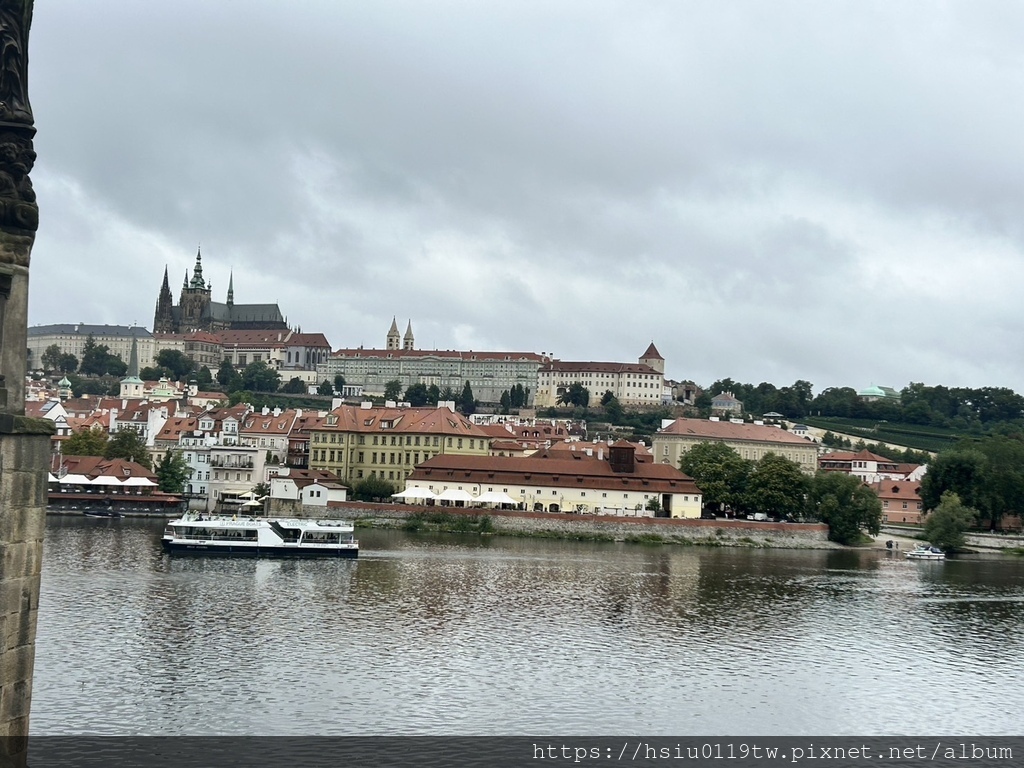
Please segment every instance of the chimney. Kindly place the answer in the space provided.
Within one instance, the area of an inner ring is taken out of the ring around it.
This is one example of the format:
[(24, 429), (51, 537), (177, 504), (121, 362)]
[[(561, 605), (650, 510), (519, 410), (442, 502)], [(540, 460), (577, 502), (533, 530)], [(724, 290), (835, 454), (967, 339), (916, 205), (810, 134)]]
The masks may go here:
[(635, 449), (633, 445), (623, 442), (624, 443), (612, 445), (609, 450), (609, 461), (612, 471), (618, 473), (633, 473), (635, 470)]

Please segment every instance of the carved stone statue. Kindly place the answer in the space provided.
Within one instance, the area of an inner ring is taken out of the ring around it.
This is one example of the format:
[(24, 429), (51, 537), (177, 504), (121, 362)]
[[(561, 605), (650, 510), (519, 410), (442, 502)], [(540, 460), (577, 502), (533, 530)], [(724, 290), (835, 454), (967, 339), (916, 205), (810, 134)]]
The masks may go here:
[(38, 226), (38, 210), (29, 175), (36, 158), (32, 142), (35, 132), (27, 88), (28, 38), (33, 8), (32, 0), (3, 0), (0, 4), (0, 230), (12, 237), (0, 238), (0, 262), (28, 267), (31, 246)]

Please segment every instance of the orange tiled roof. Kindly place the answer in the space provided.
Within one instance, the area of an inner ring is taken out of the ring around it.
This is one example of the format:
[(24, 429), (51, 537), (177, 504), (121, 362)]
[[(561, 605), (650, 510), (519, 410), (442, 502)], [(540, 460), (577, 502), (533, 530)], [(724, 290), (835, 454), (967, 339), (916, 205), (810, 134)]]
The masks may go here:
[(489, 485), (534, 485), (547, 487), (586, 488), (663, 493), (701, 493), (694, 481), (679, 470), (669, 465), (654, 463), (650, 458), (636, 457), (633, 473), (614, 473), (608, 460), (585, 460), (579, 456), (568, 458), (477, 456), (450, 454), (438, 454), (417, 466), (408, 479), (420, 481), (479, 483)]
[[(350, 405), (343, 405), (332, 411), (316, 429), (322, 431), (408, 433), (460, 436), (487, 439), (488, 435), (464, 416), (444, 408), (425, 407), (417, 408), (398, 408), (378, 407), (367, 409)], [(330, 424), (332, 414), (337, 418), (337, 425)]]
[(690, 436), (709, 439), (780, 443), (805, 447), (813, 445), (809, 440), (792, 434), (777, 427), (745, 423), (737, 424), (727, 421), (716, 421), (681, 418), (660, 430), (657, 434)]

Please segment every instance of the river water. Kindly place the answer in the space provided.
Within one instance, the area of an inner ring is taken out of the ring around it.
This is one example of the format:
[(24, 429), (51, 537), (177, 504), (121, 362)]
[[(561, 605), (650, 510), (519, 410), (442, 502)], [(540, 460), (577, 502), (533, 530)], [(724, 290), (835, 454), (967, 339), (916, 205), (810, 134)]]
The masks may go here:
[(165, 555), (159, 547), (160, 521), (50, 517), (46, 533), (31, 726), (33, 734), (470, 735), (604, 734), (695, 735), (917, 734), (931, 732), (988, 735), (1019, 733), (1024, 701), (1024, 559), (992, 556), (936, 563), (912, 563), (885, 551), (801, 551), (648, 546), (362, 530), (358, 561), (228, 559)]

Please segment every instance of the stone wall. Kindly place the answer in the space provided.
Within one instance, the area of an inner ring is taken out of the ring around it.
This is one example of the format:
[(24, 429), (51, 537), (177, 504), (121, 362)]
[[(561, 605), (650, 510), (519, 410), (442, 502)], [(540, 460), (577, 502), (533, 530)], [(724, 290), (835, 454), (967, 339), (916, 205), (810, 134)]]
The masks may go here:
[(736, 520), (693, 520), (641, 517), (603, 516), (455, 508), (449, 507), (379, 504), (360, 502), (333, 503), (325, 513), (321, 507), (317, 514), (322, 517), (347, 519), (373, 525), (400, 525), (414, 513), (444, 513), (490, 517), (495, 532), (513, 535), (546, 535), (569, 538), (610, 538), (617, 541), (643, 540), (728, 546), (755, 546), (779, 548), (833, 548), (839, 546), (827, 541), (828, 527), (819, 523), (803, 524), (759, 522)]
[(46, 477), (50, 448), (51, 422), (15, 416), (10, 433), (0, 434), (0, 765), (24, 765), (27, 745), (33, 664), (47, 493)]

